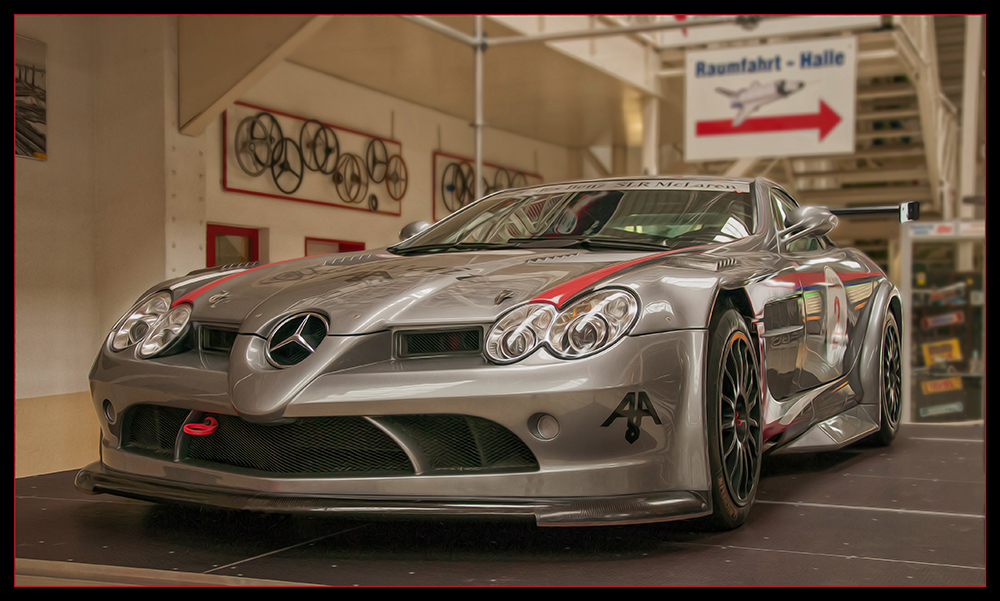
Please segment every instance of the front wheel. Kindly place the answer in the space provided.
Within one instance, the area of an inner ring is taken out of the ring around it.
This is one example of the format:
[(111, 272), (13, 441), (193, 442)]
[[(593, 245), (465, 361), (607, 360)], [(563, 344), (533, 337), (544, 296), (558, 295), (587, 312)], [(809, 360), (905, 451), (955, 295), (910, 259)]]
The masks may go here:
[(738, 527), (746, 520), (756, 495), (760, 469), (762, 441), (762, 405), (760, 380), (756, 350), (744, 321), (736, 309), (728, 308), (712, 320), (712, 328), (710, 332), (707, 392), (707, 423), (713, 509), (709, 522), (714, 528), (729, 529)]
[(901, 412), (902, 384), (901, 371), (901, 348), (899, 328), (893, 313), (888, 311), (883, 322), (880, 355), (880, 380), (879, 384), (880, 404), (880, 430), (870, 437), (871, 442), (878, 446), (890, 446), (899, 431)]

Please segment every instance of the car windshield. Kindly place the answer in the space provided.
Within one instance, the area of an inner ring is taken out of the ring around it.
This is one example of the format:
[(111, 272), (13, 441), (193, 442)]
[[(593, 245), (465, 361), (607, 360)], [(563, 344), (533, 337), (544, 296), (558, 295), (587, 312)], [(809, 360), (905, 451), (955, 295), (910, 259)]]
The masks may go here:
[(501, 247), (566, 246), (583, 242), (594, 245), (641, 246), (673, 248), (717, 242), (727, 242), (748, 236), (756, 229), (753, 196), (744, 192), (696, 189), (610, 189), (537, 193), (523, 191), (484, 199), (420, 234), (396, 246), (392, 250), (465, 250)]

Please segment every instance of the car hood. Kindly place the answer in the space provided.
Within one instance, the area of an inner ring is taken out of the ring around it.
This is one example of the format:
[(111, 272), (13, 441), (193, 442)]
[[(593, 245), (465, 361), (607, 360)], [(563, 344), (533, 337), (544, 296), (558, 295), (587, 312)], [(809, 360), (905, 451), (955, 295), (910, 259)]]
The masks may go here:
[(552, 289), (612, 265), (630, 262), (652, 255), (648, 252), (616, 251), (595, 252), (573, 249), (512, 249), (401, 256), (379, 251), (310, 257), (256, 267), (234, 273), (222, 272), (217, 280), (174, 284), (176, 303), (191, 302), (195, 322), (239, 325), (240, 333), (265, 335), (281, 317), (310, 310), (328, 316), (331, 335), (350, 335), (381, 331), (391, 326), (489, 323), (508, 309)]

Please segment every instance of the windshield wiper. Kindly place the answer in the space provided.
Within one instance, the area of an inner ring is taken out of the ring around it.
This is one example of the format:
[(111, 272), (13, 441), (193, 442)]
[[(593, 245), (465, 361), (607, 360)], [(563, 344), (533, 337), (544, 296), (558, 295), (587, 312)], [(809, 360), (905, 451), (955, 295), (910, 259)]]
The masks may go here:
[(545, 237), (511, 238), (506, 242), (502, 243), (468, 242), (412, 246), (404, 248), (390, 247), (388, 251), (401, 255), (427, 254), (454, 251), (466, 251), (512, 249), (564, 249), (568, 248), (665, 251), (670, 248), (661, 243), (619, 239), (582, 236), (563, 236), (559, 237)]
[(565, 236), (550, 238), (541, 237), (535, 238), (511, 238), (507, 242), (516, 244), (518, 248), (574, 248), (597, 249), (657, 250), (663, 251), (669, 249), (662, 244), (650, 241), (646, 242), (613, 238), (605, 238), (582, 236)]

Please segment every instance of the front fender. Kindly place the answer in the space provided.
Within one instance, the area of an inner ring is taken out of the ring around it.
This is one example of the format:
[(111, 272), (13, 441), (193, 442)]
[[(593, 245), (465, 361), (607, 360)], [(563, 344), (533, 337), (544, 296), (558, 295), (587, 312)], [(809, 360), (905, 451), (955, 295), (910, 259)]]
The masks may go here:
[[(849, 343), (845, 360), (848, 366), (845, 370), (848, 374), (851, 387), (862, 394), (861, 404), (879, 404), (879, 374), (882, 328), (885, 318), (894, 302), (897, 308), (901, 306), (899, 293), (895, 286), (884, 278), (879, 284), (858, 320), (855, 333)], [(900, 318), (897, 323), (901, 330), (905, 326)]]
[(722, 278), (719, 274), (662, 266), (654, 266), (604, 283), (601, 287), (629, 287), (639, 295), (641, 302), (640, 314), (631, 336), (686, 329), (706, 329), (708, 325), (714, 301), (719, 292)]

